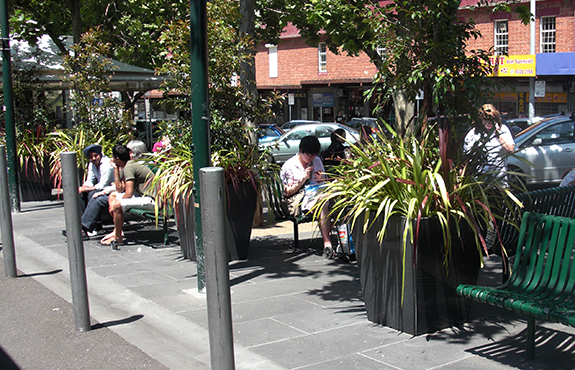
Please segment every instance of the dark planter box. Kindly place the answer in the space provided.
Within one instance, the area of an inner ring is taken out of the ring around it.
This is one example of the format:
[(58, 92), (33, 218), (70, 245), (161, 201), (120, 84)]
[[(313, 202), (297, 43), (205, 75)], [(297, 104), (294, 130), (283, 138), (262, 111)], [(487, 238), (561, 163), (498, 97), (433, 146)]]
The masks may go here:
[(228, 221), (227, 232), (228, 246), (231, 260), (243, 260), (248, 258), (249, 245), (257, 200), (257, 192), (254, 188), (251, 182), (247, 182), (238, 184), (237, 192), (231, 183), (226, 184), (227, 188), (226, 211)]
[(184, 197), (180, 196), (174, 209), (175, 213), (176, 226), (177, 228), (180, 241), (180, 246), (184, 258), (193, 261), (197, 260), (195, 245), (195, 219), (194, 198), (192, 194), (188, 197)]
[[(476, 282), (480, 264), (479, 255), (475, 246), (474, 233), (470, 228), (462, 229), (463, 241), (453, 234), (452, 239), (449, 267), (445, 266), (443, 239), (438, 220), (434, 219), (422, 220), (417, 250), (408, 239), (404, 253), (403, 240), (406, 218), (392, 217), (387, 226), (386, 236), (381, 244), (377, 239), (377, 231), (381, 228), (383, 220), (380, 216), (366, 234), (361, 231), (363, 220), (358, 220), (352, 234), (356, 249), (360, 278), (368, 320), (414, 335), (424, 334), (466, 322), (469, 311), (469, 302), (465, 298), (457, 296), (455, 288), (460, 284), (472, 284)], [(464, 223), (460, 221), (459, 226), (464, 228)]]
[(50, 178), (50, 170), (49, 159), (45, 158), (40, 162), (27, 161), (21, 169), (20, 167), (19, 178), (21, 199), (23, 202), (30, 201), (36, 201), (53, 200), (57, 198), (52, 195), (52, 182)]

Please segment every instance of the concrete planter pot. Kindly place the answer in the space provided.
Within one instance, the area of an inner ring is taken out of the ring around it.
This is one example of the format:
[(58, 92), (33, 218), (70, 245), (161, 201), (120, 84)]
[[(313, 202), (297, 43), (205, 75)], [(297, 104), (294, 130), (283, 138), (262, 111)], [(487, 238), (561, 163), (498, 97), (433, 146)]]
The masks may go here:
[(404, 252), (403, 235), (407, 219), (393, 216), (388, 223), (385, 239), (380, 243), (377, 239), (377, 231), (381, 228), (383, 221), (381, 216), (365, 234), (361, 229), (363, 220), (358, 220), (353, 231), (353, 239), (355, 243), (361, 284), (367, 313), (368, 320), (414, 335), (424, 334), (466, 322), (469, 311), (469, 301), (456, 295), (456, 287), (463, 283), (472, 284), (476, 283), (480, 262), (478, 252), (475, 246), (474, 234), (472, 230), (462, 230), (463, 240), (452, 234), (452, 243), (448, 270), (444, 264), (443, 238), (437, 219), (422, 219), (417, 249), (408, 241)]

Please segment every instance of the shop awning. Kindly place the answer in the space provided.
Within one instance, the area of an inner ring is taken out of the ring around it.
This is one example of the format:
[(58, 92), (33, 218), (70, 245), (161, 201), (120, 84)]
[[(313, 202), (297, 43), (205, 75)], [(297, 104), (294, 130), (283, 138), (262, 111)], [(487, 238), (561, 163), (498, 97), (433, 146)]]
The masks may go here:
[(575, 75), (575, 52), (566, 52), (562, 53), (540, 53), (536, 55), (536, 73), (538, 76), (547, 75)]

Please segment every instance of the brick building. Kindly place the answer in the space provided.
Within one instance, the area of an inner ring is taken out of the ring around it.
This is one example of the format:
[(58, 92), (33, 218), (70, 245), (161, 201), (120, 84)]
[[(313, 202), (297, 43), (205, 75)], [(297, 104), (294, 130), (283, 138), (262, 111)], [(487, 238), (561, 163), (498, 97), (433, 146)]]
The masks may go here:
[(257, 87), (261, 94), (274, 90), (278, 90), (293, 95), (278, 113), (276, 119), (279, 124), (292, 119), (300, 119), (319, 120), (325, 122), (333, 122), (338, 112), (348, 119), (352, 117), (370, 116), (370, 103), (363, 100), (363, 90), (370, 86), (377, 69), (365, 54), (355, 57), (349, 57), (344, 54), (337, 55), (329, 51), (324, 43), (320, 43), (316, 48), (306, 44), (295, 27), (291, 26), (284, 30), (279, 45), (260, 45), (256, 55), (256, 77)]
[[(536, 98), (535, 113), (539, 115), (575, 110), (575, 1), (555, 0), (540, 0), (536, 2), (536, 54), (530, 57), (530, 26), (522, 24), (516, 13), (493, 13), (487, 9), (473, 10), (469, 8), (477, 4), (477, 0), (462, 0), (460, 14), (462, 20), (473, 20), (484, 37), (469, 43), (470, 48), (493, 49), (494, 54), (508, 54), (508, 58), (492, 58), (500, 65), (496, 77), (503, 86), (493, 94), (494, 103), (501, 111), (509, 112), (511, 116), (521, 113), (526, 114), (529, 90), (529, 72), (533, 71), (537, 81), (538, 92), (546, 95)], [(308, 46), (294, 26), (285, 28), (278, 45), (260, 45), (256, 57), (256, 79), (258, 90), (264, 95), (274, 90), (292, 94), (284, 106), (277, 113), (276, 122), (282, 123), (291, 119), (310, 119), (330, 122), (340, 111), (348, 121), (353, 117), (370, 116), (374, 104), (363, 99), (363, 91), (369, 88), (377, 70), (365, 54), (355, 57), (333, 54), (321, 43), (316, 47)], [(529, 0), (524, 0), (525, 5), (529, 6)], [(514, 68), (519, 64), (524, 68)]]
[[(463, 20), (473, 20), (483, 37), (468, 44), (471, 49), (494, 50), (494, 54), (508, 54), (508, 60), (525, 61), (530, 58), (534, 60), (536, 82), (544, 96), (536, 97), (535, 108), (536, 115), (543, 115), (565, 111), (575, 111), (575, 1), (553, 0), (536, 0), (535, 25), (535, 55), (530, 57), (530, 25), (523, 24), (516, 13), (492, 13), (486, 9), (473, 11), (466, 9), (476, 4), (476, 0), (462, 0), (460, 15)], [(515, 73), (507, 73), (497, 79), (504, 85), (494, 96), (494, 102), (500, 110), (512, 114), (528, 114), (527, 104), (529, 97), (529, 76), (519, 76)], [(521, 2), (529, 7), (529, 0)], [(509, 72), (517, 70), (509, 67)]]

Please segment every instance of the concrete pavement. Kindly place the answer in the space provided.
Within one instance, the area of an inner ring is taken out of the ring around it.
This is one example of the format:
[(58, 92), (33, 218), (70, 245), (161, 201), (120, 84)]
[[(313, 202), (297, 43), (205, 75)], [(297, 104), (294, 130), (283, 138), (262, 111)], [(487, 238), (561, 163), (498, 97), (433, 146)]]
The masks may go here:
[[(17, 264), (20, 271), (29, 276), (0, 280), (0, 346), (15, 365), (22, 369), (165, 369), (210, 369), (210, 364), (205, 295), (197, 292), (196, 264), (182, 259), (178, 244), (162, 246), (162, 230), (156, 230), (152, 222), (133, 222), (125, 228), (128, 244), (116, 252), (92, 239), (84, 243), (91, 316), (96, 329), (85, 333), (75, 333), (71, 305), (66, 239), (59, 234), (65, 228), (63, 203), (48, 202), (23, 202), (21, 213), (13, 214)], [(360, 289), (356, 264), (322, 259), (321, 240), (312, 237), (312, 225), (302, 225), (300, 250), (292, 250), (291, 222), (276, 225), (267, 224), (254, 230), (248, 260), (231, 262), (230, 269), (236, 369), (514, 369), (573, 369), (575, 330), (558, 324), (540, 323), (535, 360), (527, 361), (523, 350), (526, 324), (523, 317), (483, 305), (474, 304), (472, 313), (477, 319), (460, 328), (449, 328), (433, 334), (416, 337), (367, 322)], [(480, 278), (487, 283), (496, 284), (499, 279), (499, 262), (495, 259), (490, 259)], [(82, 360), (89, 351), (115, 363), (117, 367), (106, 367), (106, 361)], [(60, 319), (49, 325), (41, 325), (52, 317), (58, 311)], [(23, 325), (14, 323), (28, 320), (30, 328), (24, 333)], [(170, 235), (172, 242), (178, 239), (174, 230)], [(42, 349), (46, 351), (36, 356), (30, 353)], [(123, 354), (127, 362), (113, 359)], [(78, 342), (72, 347), (67, 341)], [(23, 288), (27, 283), (34, 288)]]

